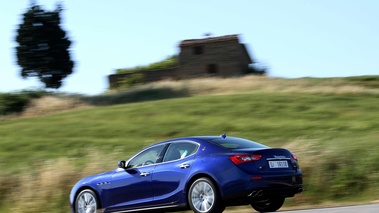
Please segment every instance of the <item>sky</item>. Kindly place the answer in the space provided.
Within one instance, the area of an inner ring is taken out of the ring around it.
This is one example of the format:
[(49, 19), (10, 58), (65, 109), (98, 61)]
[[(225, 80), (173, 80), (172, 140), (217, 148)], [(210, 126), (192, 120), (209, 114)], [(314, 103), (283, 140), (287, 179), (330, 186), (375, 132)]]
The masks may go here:
[[(184, 39), (202, 39), (206, 33), (216, 36), (239, 34), (241, 42), (246, 44), (251, 57), (256, 61), (269, 68), (268, 76), (282, 78), (323, 77), (339, 77), (369, 75), (379, 75), (379, 1), (372, 0), (242, 0), (127, 0), (61, 0), (64, 9), (61, 14), (62, 18), (62, 27), (67, 33), (69, 39), (73, 42), (70, 48), (71, 59), (76, 63), (72, 74), (64, 79), (63, 85), (58, 91), (63, 92), (90, 95), (104, 94), (108, 87), (107, 76), (115, 73), (116, 69), (147, 65), (164, 59), (179, 52), (178, 44)], [(0, 93), (37, 89), (43, 86), (37, 79), (30, 78), (24, 79), (20, 76), (21, 70), (16, 62), (15, 47), (16, 30), (21, 22), (21, 15), (30, 7), (30, 0), (8, 0), (3, 2), (0, 12)], [(58, 1), (50, 0), (36, 0), (45, 10), (54, 10)]]

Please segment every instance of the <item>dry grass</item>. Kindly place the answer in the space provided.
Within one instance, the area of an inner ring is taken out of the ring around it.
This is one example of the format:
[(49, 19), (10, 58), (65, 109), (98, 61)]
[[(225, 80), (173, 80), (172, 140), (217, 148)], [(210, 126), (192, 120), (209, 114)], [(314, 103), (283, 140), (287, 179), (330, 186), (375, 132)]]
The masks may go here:
[(308, 139), (300, 138), (298, 138), (286, 144), (282, 147), (291, 150), (300, 160), (300, 166), (304, 173), (308, 173), (307, 171), (311, 170), (314, 165), (314, 161), (315, 162), (319, 161), (317, 160), (328, 154), (328, 152), (321, 147), (320, 142), (320, 141)]
[(88, 155), (88, 161), (83, 168), (75, 164), (75, 159), (62, 158), (44, 162), (39, 165), (30, 166), (25, 168), (26, 172), (20, 175), (12, 177), (15, 187), (8, 191), (9, 195), (7, 197), (7, 203), (12, 203), (11, 212), (17, 213), (48, 212), (69, 212), (68, 198), (70, 190), (75, 182), (83, 177), (112, 169), (108, 166), (116, 164), (109, 159), (99, 161), (102, 155), (97, 150), (91, 150)]
[(377, 89), (354, 85), (340, 79), (327, 79), (317, 80), (305, 78), (299, 79), (290, 79), (274, 78), (262, 76), (257, 76), (249, 75), (249, 76), (230, 78), (205, 78), (176, 81), (167, 80), (143, 85), (136, 86), (134, 87), (139, 89), (156, 88), (171, 88), (175, 90), (186, 90), (191, 95), (223, 95), (240, 93), (278, 93), (312, 93), (335, 94), (358, 94), (362, 93), (379, 94), (379, 90)]
[[(203, 78), (178, 81), (166, 80), (132, 87), (125, 90), (115, 91), (108, 91), (107, 96), (112, 97), (110, 100), (123, 98), (123, 92), (157, 90), (164, 88), (168, 88), (173, 91), (184, 92), (183, 94), (191, 96), (240, 94), (257, 93), (303, 93), (340, 94), (379, 94), (379, 89), (371, 88), (352, 84), (341, 79), (311, 79), (307, 78), (299, 79), (289, 79), (275, 78), (260, 76), (249, 75), (249, 76), (230, 78)], [(50, 95), (32, 101), (20, 117), (33, 117), (76, 109), (93, 107), (93, 103), (88, 102), (74, 96)], [(104, 103), (108, 105), (113, 103)]]
[(32, 117), (49, 114), (81, 108), (86, 108), (91, 107), (90, 105), (84, 102), (77, 98), (72, 97), (60, 96), (45, 96), (43, 97), (38, 99), (34, 99), (31, 103), (22, 114), (21, 117)]
[(73, 164), (66, 159), (60, 159), (56, 162), (46, 162), (43, 166), (39, 166), (37, 170), (31, 171), (18, 177), (19, 184), (12, 193), (11, 191), (10, 202), (14, 204), (12, 205), (11, 212), (19, 213), (32, 212), (38, 212), (44, 210), (55, 209), (54, 206), (49, 206), (48, 200), (59, 200), (64, 190), (61, 189), (69, 188), (70, 179), (78, 178), (78, 174), (75, 171)]

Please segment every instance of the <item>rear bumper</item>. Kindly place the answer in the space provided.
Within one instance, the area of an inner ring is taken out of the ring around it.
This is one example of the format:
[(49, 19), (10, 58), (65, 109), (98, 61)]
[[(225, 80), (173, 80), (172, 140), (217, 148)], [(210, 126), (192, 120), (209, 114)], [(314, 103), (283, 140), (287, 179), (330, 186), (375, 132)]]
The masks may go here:
[(231, 206), (233, 203), (238, 204), (244, 203), (248, 204), (252, 202), (266, 199), (272, 197), (292, 197), (296, 194), (303, 192), (302, 175), (300, 171), (299, 172), (291, 175), (278, 175), (260, 176), (260, 179), (241, 180), (239, 187), (244, 189), (239, 191), (240, 192), (224, 194), (223, 198), (225, 202), (229, 203)]
[(300, 193), (303, 191), (303, 187), (300, 183), (300, 185), (290, 186), (292, 187), (282, 187), (268, 188), (256, 189), (252, 190), (252, 192), (248, 194), (246, 198), (250, 200), (254, 200), (257, 199), (259, 200), (263, 198), (274, 197), (292, 197), (296, 194)]

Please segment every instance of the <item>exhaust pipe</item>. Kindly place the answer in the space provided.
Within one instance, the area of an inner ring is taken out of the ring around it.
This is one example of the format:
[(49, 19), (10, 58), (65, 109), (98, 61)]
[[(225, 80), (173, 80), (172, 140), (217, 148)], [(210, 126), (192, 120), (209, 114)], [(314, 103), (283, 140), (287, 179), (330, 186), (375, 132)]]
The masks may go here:
[(260, 191), (254, 191), (249, 194), (248, 197), (254, 198), (255, 197), (261, 197), (263, 194), (263, 190), (258, 190)]
[(250, 197), (255, 197), (257, 193), (258, 192), (254, 191), (252, 192), (247, 196)]

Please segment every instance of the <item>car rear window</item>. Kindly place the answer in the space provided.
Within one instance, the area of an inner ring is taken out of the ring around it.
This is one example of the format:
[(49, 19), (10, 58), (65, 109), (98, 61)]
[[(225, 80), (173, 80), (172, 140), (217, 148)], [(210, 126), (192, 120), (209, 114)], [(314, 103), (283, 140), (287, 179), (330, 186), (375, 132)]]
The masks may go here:
[(254, 148), (252, 149), (263, 148), (268, 148), (268, 147), (262, 144), (252, 141), (246, 139), (230, 137), (225, 137), (227, 138), (223, 138), (211, 139), (210, 141), (227, 149), (233, 150), (234, 149), (249, 149)]

